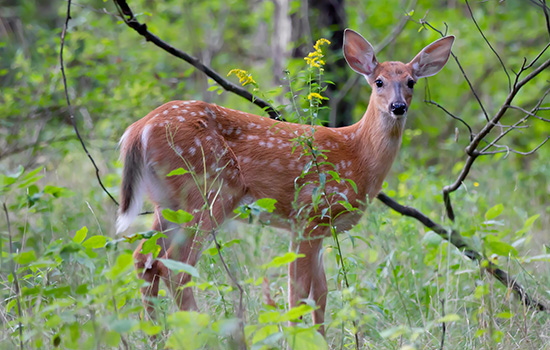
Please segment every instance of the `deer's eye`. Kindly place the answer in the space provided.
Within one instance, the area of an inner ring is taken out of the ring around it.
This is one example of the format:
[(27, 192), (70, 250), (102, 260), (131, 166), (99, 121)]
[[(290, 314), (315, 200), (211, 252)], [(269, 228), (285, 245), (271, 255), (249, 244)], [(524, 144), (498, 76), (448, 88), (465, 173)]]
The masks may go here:
[(411, 79), (407, 82), (407, 86), (411, 89), (413, 88), (416, 82), (414, 80)]
[(377, 79), (375, 82), (376, 86), (379, 88), (381, 88), (383, 85), (383, 81), (381, 79)]

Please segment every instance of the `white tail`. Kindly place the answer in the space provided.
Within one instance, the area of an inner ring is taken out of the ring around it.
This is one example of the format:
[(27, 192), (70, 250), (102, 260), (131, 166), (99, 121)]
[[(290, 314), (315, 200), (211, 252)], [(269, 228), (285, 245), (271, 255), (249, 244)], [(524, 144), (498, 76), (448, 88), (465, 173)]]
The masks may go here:
[[(292, 152), (293, 140), (301, 135), (311, 135), (310, 126), (281, 122), (199, 101), (174, 101), (161, 106), (130, 126), (121, 139), (121, 153), (124, 160), (120, 210), (116, 231), (125, 231), (140, 210), (142, 193), (147, 192), (155, 207), (154, 230), (165, 231), (169, 238), (160, 242), (163, 248), (159, 256), (182, 261), (194, 265), (197, 261), (205, 236), (233, 214), (233, 210), (240, 204), (267, 197), (277, 200), (274, 215), (276, 225), (290, 229), (291, 223), (300, 220), (292, 205), (295, 200), (295, 181), (301, 174), (308, 159), (300, 158), (300, 152)], [(437, 74), (448, 60), (454, 37), (445, 37), (426, 47), (410, 63), (394, 62), (377, 63), (372, 46), (359, 34), (349, 29), (345, 31), (343, 52), (351, 69), (365, 76), (372, 89), (368, 110), (357, 124), (340, 128), (315, 127), (313, 137), (315, 146), (326, 151), (328, 165), (322, 167), (321, 171), (337, 170), (341, 177), (353, 180), (357, 187), (356, 192), (348, 182), (327, 181), (326, 194), (340, 193), (345, 195), (352, 206), (359, 207), (368, 199), (377, 195), (399, 149), (406, 115), (417, 79)], [(323, 324), (327, 289), (323, 265), (319, 255), (323, 238), (331, 234), (326, 224), (329, 220), (340, 231), (350, 229), (360, 217), (349, 212), (334, 200), (317, 210), (330, 206), (332, 219), (316, 213), (299, 240), (295, 231), (291, 249), (306, 255), (289, 266), (289, 296), (291, 307), (309, 296), (318, 304), (313, 316), (315, 324)], [(177, 289), (190, 280), (190, 276), (183, 273), (174, 278), (161, 262), (141, 253), (141, 244), (134, 253), (136, 267), (141, 277), (152, 284), (142, 290), (144, 298), (158, 295), (159, 276), (165, 280), (181, 309), (197, 309), (191, 288)], [(166, 221), (159, 212), (164, 208), (183, 209), (193, 214), (194, 218), (185, 228)], [(297, 185), (305, 184), (298, 195), (298, 203), (306, 205), (311, 202), (314, 184), (306, 184), (311, 178), (297, 179)], [(184, 175), (165, 177), (169, 172), (180, 167), (191, 171)]]

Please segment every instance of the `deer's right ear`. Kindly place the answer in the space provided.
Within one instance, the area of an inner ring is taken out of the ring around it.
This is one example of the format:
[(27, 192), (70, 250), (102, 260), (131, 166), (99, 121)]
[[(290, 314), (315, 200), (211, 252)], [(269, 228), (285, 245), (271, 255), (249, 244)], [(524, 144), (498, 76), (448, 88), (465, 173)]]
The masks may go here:
[(378, 64), (372, 45), (358, 33), (350, 29), (346, 29), (344, 33), (344, 39), (343, 50), (344, 56), (349, 66), (356, 72), (367, 76), (371, 75)]

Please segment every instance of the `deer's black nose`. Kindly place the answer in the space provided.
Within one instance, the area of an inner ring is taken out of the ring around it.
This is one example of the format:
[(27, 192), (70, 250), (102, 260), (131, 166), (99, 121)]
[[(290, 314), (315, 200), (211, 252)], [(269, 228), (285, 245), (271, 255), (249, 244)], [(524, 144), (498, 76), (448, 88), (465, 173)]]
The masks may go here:
[(391, 112), (395, 115), (401, 115), (405, 114), (407, 110), (407, 106), (406, 103), (402, 102), (395, 102), (391, 104), (390, 108)]

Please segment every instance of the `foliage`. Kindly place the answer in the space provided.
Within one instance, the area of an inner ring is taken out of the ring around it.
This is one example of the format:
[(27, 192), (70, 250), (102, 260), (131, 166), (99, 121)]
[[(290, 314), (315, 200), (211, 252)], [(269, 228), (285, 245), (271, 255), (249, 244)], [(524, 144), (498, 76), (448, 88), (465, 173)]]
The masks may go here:
[[(160, 348), (219, 349), (235, 347), (238, 324), (235, 311), (238, 295), (220, 261), (216, 247), (206, 249), (196, 269), (175, 261), (164, 261), (170, 269), (192, 273), (201, 313), (179, 312), (165, 289), (154, 303), (160, 315), (156, 321), (144, 320), (139, 290), (142, 284), (133, 271), (132, 251), (138, 239), (146, 238), (145, 252), (157, 252), (160, 233), (147, 232), (121, 237), (114, 237), (115, 207), (97, 185), (93, 168), (73, 137), (58, 67), (59, 39), (67, 2), (55, 1), (36, 3), (12, 1), (0, 6), (0, 20), (4, 25), (0, 37), (0, 200), (6, 204), (11, 226), (0, 225), (2, 321), (0, 349), (17, 348), (21, 331), (24, 348), (49, 349), (127, 348), (148, 349), (154, 341)], [(258, 224), (250, 226), (231, 225), (219, 233), (220, 250), (244, 290), (246, 344), (255, 349), (275, 349), (287, 344), (296, 349), (355, 348), (355, 332), (366, 349), (404, 349), (439, 348), (445, 321), (445, 346), (450, 349), (500, 349), (547, 348), (548, 316), (522, 308), (513, 295), (433, 232), (374, 203), (355, 228), (338, 236), (339, 241), (327, 239), (323, 252), (329, 286), (325, 342), (311, 325), (309, 313), (316, 305), (306, 304), (289, 310), (286, 301), (286, 266), (300, 256), (287, 250), (289, 236), (256, 219), (264, 211), (271, 211), (275, 203), (267, 199), (239, 208), (239, 214)], [(160, 104), (173, 99), (202, 99), (237, 109), (264, 113), (238, 97), (215, 88), (202, 74), (144, 42), (112, 13), (117, 12), (111, 2), (84, 1), (74, 4), (65, 53), (70, 93), (79, 126), (110, 192), (117, 194), (120, 176), (116, 144), (125, 127)], [(273, 58), (266, 44), (276, 35), (273, 2), (164, 0), (155, 2), (140, 0), (129, 2), (157, 36), (196, 56), (221, 73), (237, 68), (252, 89), (283, 105), (288, 119), (316, 126), (326, 120), (324, 80), (333, 80), (332, 73), (319, 71), (336, 60), (317, 46), (308, 63), (301, 57), (289, 58), (284, 83), (274, 83)], [(499, 155), (480, 159), (460, 191), (455, 194), (456, 226), (472, 246), (520, 278), (530, 293), (548, 298), (550, 257), (545, 234), (550, 227), (548, 146), (529, 157)], [(390, 196), (420, 209), (434, 219), (442, 216), (441, 188), (455, 179), (462, 166), (467, 130), (434, 107), (421, 102), (424, 98), (435, 100), (476, 127), (485, 120), (457, 66), (451, 61), (441, 74), (418, 84), (401, 152), (383, 188)], [(423, 17), (436, 27), (458, 36), (454, 49), (484, 103), (492, 112), (506, 96), (507, 78), (468, 18), (463, 3), (419, 1), (414, 10), (394, 0), (387, 2), (345, 2), (349, 26), (367, 35), (371, 44), (382, 42), (406, 12), (417, 22)], [(508, 67), (518, 69), (524, 57), (533, 57), (548, 40), (542, 11), (526, 1), (476, 3), (472, 10), (483, 30)], [(438, 34), (410, 20), (394, 41), (377, 57), (407, 61)], [(307, 138), (296, 140), (295, 151), (310, 159), (303, 173), (317, 174), (314, 203), (321, 204), (324, 184), (331, 180), (346, 181), (336, 172), (316, 173), (315, 167), (323, 160), (323, 151), (314, 148)], [(548, 133), (547, 125), (536, 122), (524, 132), (515, 134), (509, 142), (523, 151), (535, 147)], [(548, 71), (518, 95), (518, 104), (530, 107), (547, 87)], [(362, 82), (348, 93), (354, 102), (354, 119), (360, 118), (367, 105), (368, 88)], [(190, 212), (163, 212), (164, 217), (180, 224), (192, 220)], [(145, 230), (153, 219), (144, 215), (134, 227)], [(261, 301), (265, 282), (274, 305)], [(299, 14), (301, 2), (291, 1), (291, 12)], [(503, 123), (508, 123), (516, 112), (510, 111)], [(186, 170), (178, 169), (171, 176), (184, 175)], [(288, 320), (299, 321), (296, 327), (288, 327)]]

